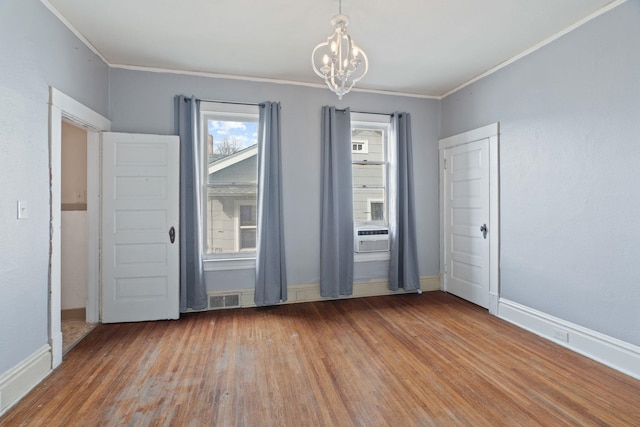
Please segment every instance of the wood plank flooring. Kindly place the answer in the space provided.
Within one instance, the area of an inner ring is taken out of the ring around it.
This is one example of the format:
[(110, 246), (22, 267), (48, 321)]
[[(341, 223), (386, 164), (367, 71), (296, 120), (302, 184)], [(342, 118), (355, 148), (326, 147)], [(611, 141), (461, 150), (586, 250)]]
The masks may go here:
[(286, 305), (263, 309), (241, 309), (188, 314), (178, 321), (100, 325), (66, 355), (63, 364), (42, 383), (0, 419), (0, 426), (183, 426), (392, 426), (465, 425), (478, 426), (589, 425), (640, 426), (640, 382), (489, 315), (487, 311), (440, 291), (421, 294), (403, 295)]

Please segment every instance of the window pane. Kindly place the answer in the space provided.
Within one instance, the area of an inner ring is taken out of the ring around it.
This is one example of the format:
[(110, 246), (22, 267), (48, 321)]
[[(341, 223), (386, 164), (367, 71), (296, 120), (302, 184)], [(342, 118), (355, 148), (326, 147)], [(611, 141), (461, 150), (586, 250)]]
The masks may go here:
[(208, 143), (208, 184), (225, 186), (241, 184), (256, 184), (257, 180), (257, 123), (253, 122), (227, 121), (207, 119)]
[(256, 186), (244, 186), (229, 187), (208, 187), (207, 212), (207, 254), (233, 253), (236, 252), (237, 248), (242, 249), (243, 245), (237, 242), (242, 240), (241, 234), (239, 226), (242, 226), (242, 207), (246, 205), (249, 210), (253, 210), (253, 224), (249, 224), (255, 227)]
[[(207, 140), (207, 196), (206, 213), (207, 235), (207, 254), (229, 254), (244, 250), (255, 249), (256, 220), (257, 156), (257, 117), (249, 114), (240, 116), (222, 112), (205, 113), (203, 131)], [(248, 231), (241, 227), (251, 227)]]
[[(371, 189), (373, 188), (354, 188), (353, 193), (353, 199), (354, 221), (357, 222), (376, 221), (384, 220), (384, 210), (385, 190), (382, 188)], [(372, 210), (372, 203), (377, 203), (380, 205), (374, 213)], [(380, 216), (379, 211), (382, 210), (382, 218), (374, 218), (374, 216)]]
[(389, 126), (376, 122), (358, 122), (353, 123), (351, 143), (352, 149), (352, 174), (354, 223), (360, 223), (372, 221), (384, 223), (386, 219), (387, 203), (386, 199), (387, 171), (388, 166), (386, 150)]
[(361, 165), (353, 164), (352, 175), (353, 187), (375, 187), (379, 188), (385, 186), (385, 176), (384, 178), (385, 165)]
[(249, 229), (240, 229), (240, 250), (256, 249), (256, 228), (251, 228)]
[(240, 205), (240, 226), (256, 226), (256, 211), (257, 205)]
[(248, 121), (217, 120), (211, 118), (207, 120), (207, 146), (209, 162), (210, 164), (228, 157), (247, 149), (253, 147), (257, 144), (257, 123)]
[[(367, 160), (380, 162), (385, 160), (384, 145), (384, 131), (379, 129), (362, 129), (354, 128), (352, 131), (352, 159), (354, 162)], [(362, 150), (358, 150), (358, 148), (362, 148)]]
[(373, 221), (383, 221), (384, 219), (384, 203), (382, 202), (371, 202), (370, 205), (371, 213), (370, 213), (372, 222)]

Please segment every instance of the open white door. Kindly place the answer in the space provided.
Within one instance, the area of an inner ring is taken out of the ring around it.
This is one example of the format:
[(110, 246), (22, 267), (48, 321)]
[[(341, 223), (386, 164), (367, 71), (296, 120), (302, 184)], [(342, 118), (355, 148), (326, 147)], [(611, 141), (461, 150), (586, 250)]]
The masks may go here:
[(441, 236), (441, 272), (445, 290), (488, 309), (491, 313), (497, 314), (499, 290), (499, 195), (498, 122), (490, 125), (439, 140), (441, 189), (440, 194)]
[(179, 140), (177, 136), (112, 133), (103, 133), (102, 244), (102, 321), (106, 323), (174, 319), (179, 318)]
[(447, 149), (444, 153), (445, 165), (445, 231), (446, 239), (445, 246), (447, 263), (445, 269), (447, 291), (485, 308), (489, 307), (489, 242), (488, 235), (489, 213), (489, 144), (488, 138)]

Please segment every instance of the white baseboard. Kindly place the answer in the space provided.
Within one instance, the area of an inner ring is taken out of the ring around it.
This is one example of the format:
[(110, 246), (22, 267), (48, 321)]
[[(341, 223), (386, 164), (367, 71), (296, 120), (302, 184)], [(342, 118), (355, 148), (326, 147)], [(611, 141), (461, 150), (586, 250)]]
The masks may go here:
[(46, 345), (16, 366), (0, 376), (0, 417), (47, 376), (52, 372), (52, 357), (50, 345)]
[(500, 296), (495, 293), (490, 292), (489, 305), (488, 309), (490, 314), (497, 316), (498, 314), (499, 301), (499, 297)]
[(640, 379), (640, 347), (566, 321), (511, 301), (501, 298), (498, 304), (498, 317), (592, 359), (637, 379)]
[[(388, 289), (388, 280), (374, 280), (366, 282), (356, 282), (353, 286), (353, 295), (340, 298), (351, 298), (412, 293), (416, 291), (406, 292), (402, 290), (393, 292)], [(332, 298), (321, 297), (319, 284), (306, 284), (304, 285), (296, 285), (288, 287), (288, 299), (285, 304), (327, 300)], [(242, 289), (240, 290), (216, 291), (208, 292), (208, 297), (238, 294), (239, 296), (240, 307), (255, 307), (253, 289)], [(440, 290), (440, 276), (424, 276), (420, 278), (421, 291), (425, 292)]]
[(442, 290), (440, 276), (421, 276), (420, 279), (421, 290), (424, 292), (437, 291)]
[(52, 352), (52, 369), (56, 368), (62, 363), (63, 351), (63, 337), (61, 331), (57, 331), (51, 340), (52, 344), (51, 346)]

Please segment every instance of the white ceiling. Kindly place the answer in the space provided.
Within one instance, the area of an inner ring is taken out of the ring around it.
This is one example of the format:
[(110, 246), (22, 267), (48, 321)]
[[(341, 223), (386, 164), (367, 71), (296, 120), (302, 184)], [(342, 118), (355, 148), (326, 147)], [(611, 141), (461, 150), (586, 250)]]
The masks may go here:
[[(132, 66), (317, 84), (323, 84), (311, 69), (310, 58), (312, 49), (332, 32), (330, 18), (338, 12), (338, 0), (41, 0), (52, 8), (112, 66)], [(401, 0), (389, 1), (365, 0), (342, 0), (342, 12), (350, 17), (349, 33), (370, 59), (370, 72), (357, 84), (358, 88), (438, 97), (542, 43), (619, 0)]]

